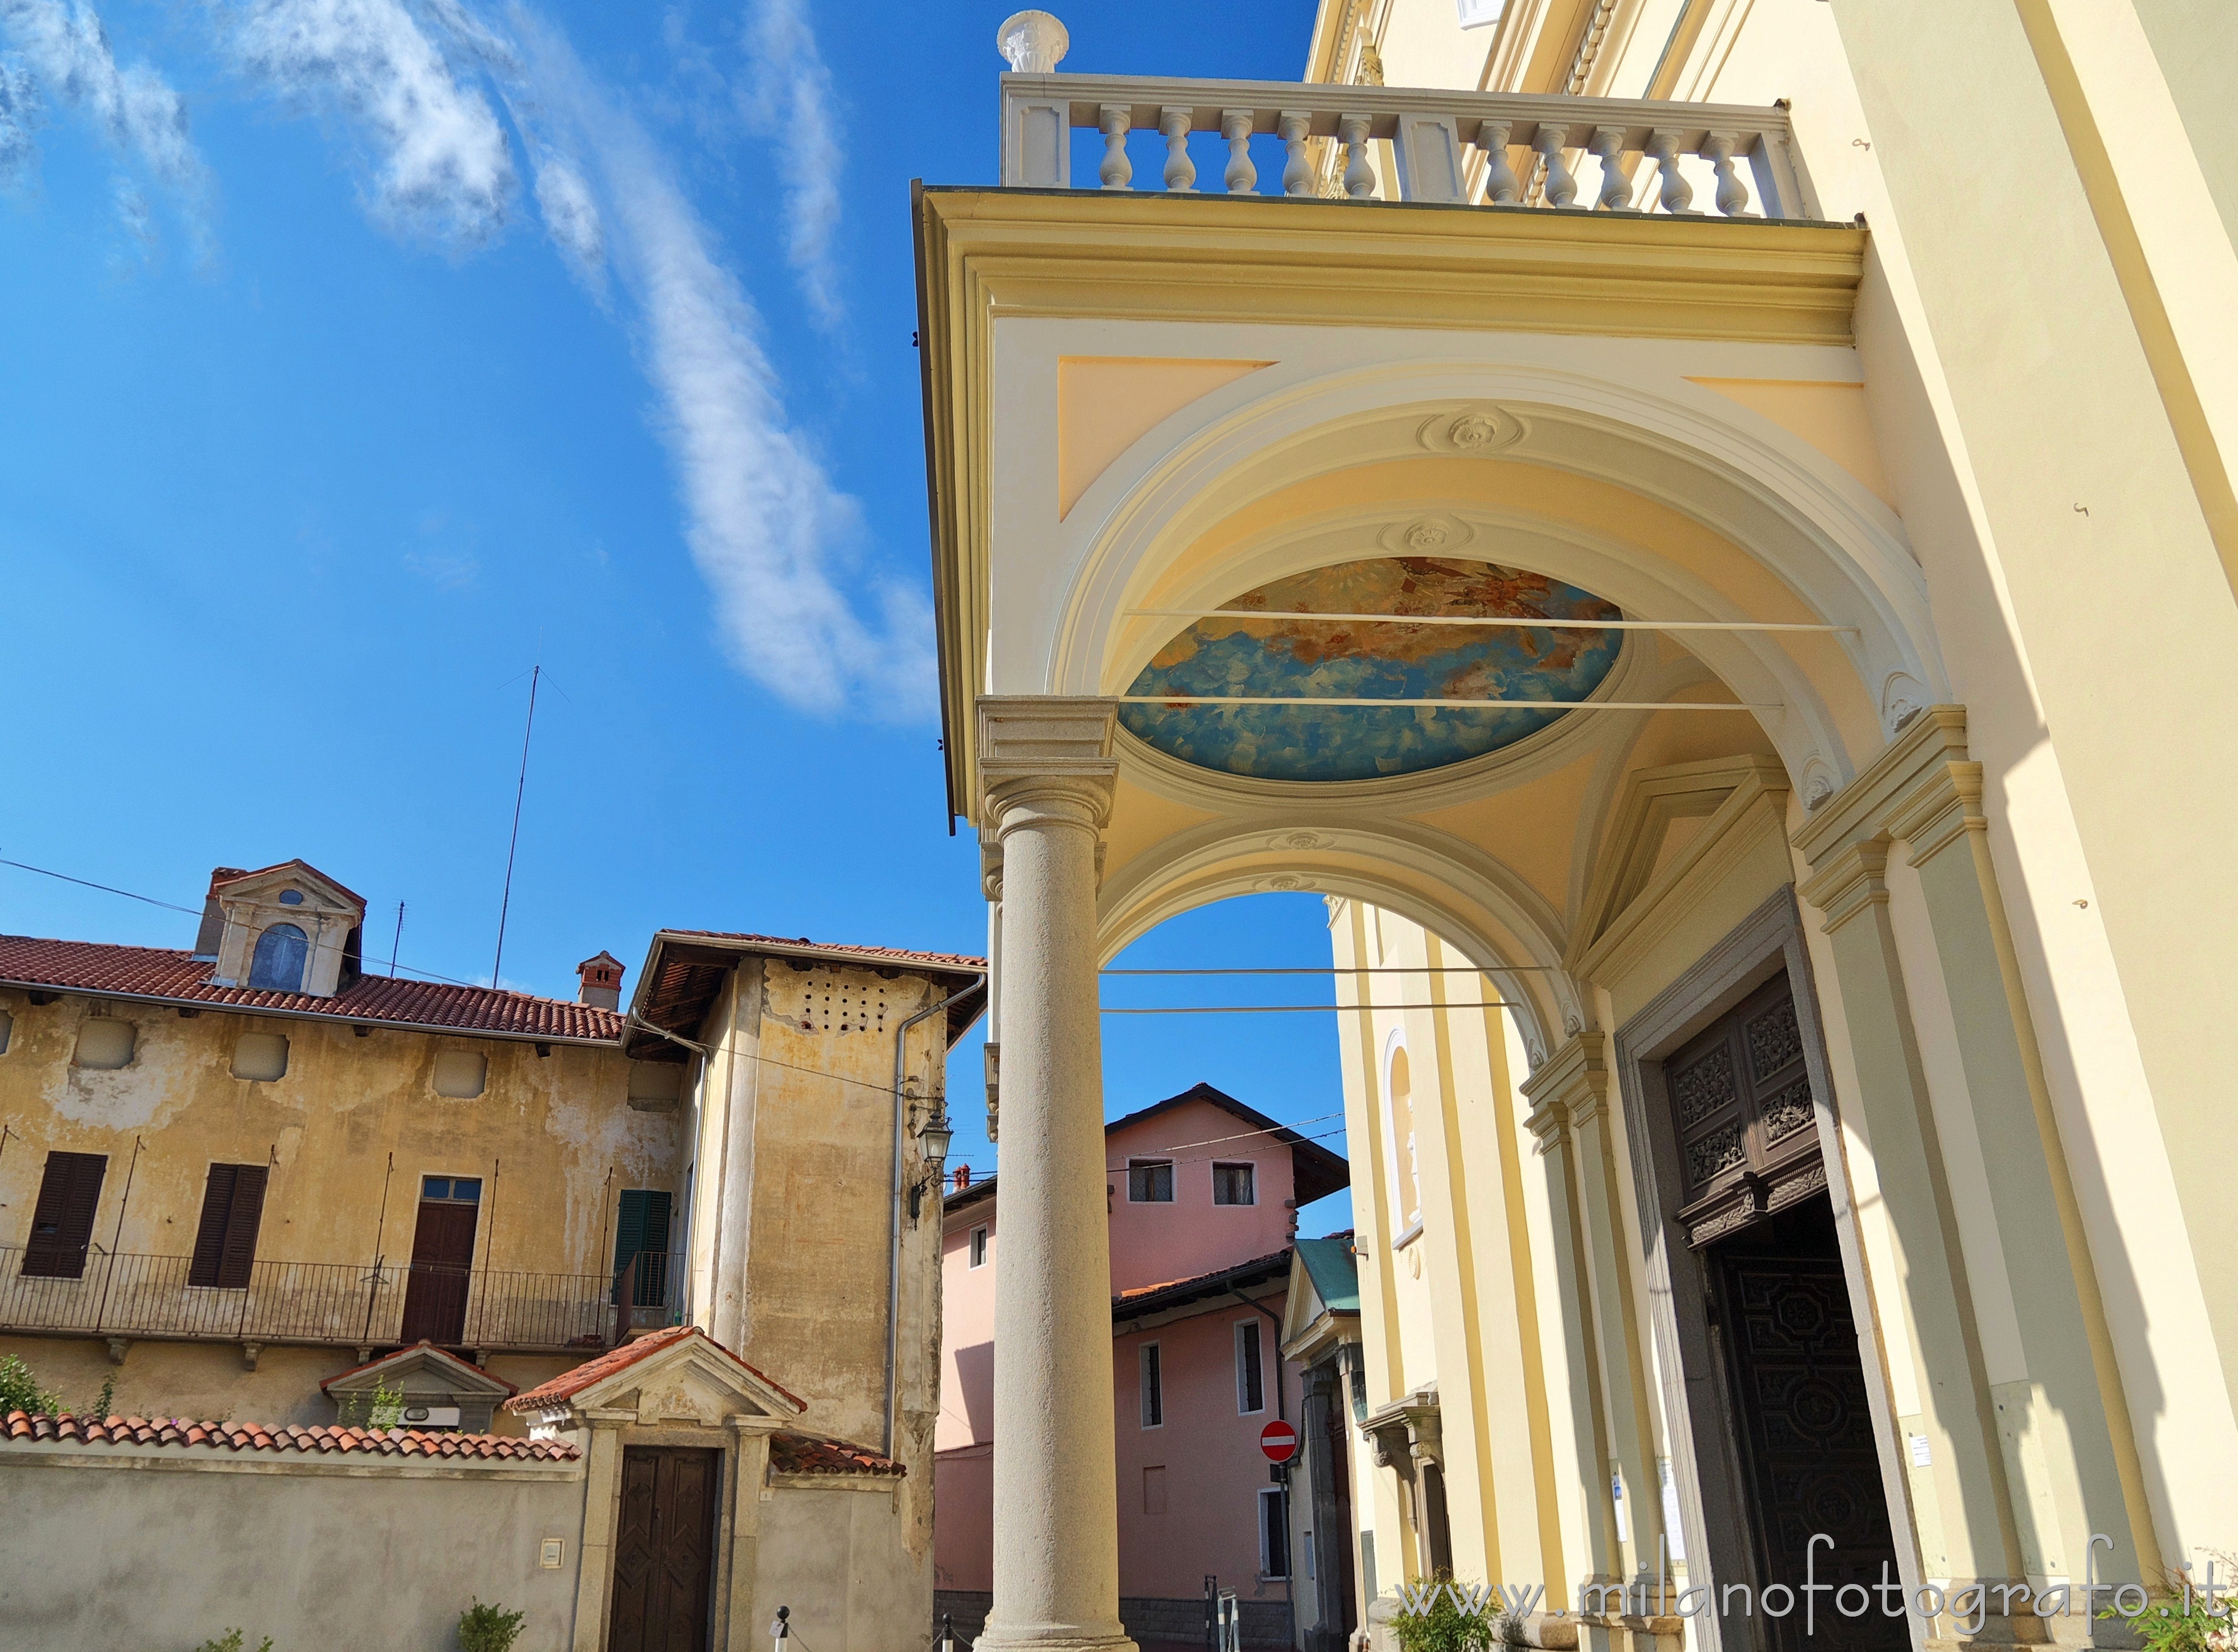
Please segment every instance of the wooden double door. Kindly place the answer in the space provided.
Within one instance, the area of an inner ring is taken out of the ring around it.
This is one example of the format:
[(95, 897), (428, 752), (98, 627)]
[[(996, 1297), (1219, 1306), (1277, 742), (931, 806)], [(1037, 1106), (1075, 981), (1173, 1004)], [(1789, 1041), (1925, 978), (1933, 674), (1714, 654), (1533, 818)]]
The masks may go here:
[(704, 1652), (708, 1648), (722, 1454), (708, 1450), (626, 1447), (622, 1468), (607, 1644), (610, 1652)]

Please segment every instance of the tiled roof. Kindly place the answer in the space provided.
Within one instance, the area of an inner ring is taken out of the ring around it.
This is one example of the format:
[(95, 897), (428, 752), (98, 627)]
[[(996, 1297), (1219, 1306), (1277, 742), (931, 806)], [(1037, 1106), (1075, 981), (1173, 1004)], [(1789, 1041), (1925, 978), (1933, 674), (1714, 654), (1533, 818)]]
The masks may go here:
[(770, 1466), (773, 1472), (799, 1475), (833, 1475), (864, 1474), (901, 1478), (907, 1471), (904, 1463), (845, 1442), (803, 1435), (778, 1432), (771, 1436)]
[(816, 942), (805, 938), (786, 938), (745, 932), (687, 930), (666, 930), (663, 933), (680, 938), (721, 940), (783, 948), (786, 951), (849, 958), (878, 959), (982, 972), (988, 969), (987, 959), (979, 957), (914, 951), (877, 945), (860, 945)]
[(1138, 1318), (1208, 1297), (1226, 1296), (1229, 1291), (1287, 1277), (1292, 1251), (1286, 1249), (1191, 1278), (1138, 1287), (1119, 1292), (1112, 1299), (1115, 1320)]
[(579, 1455), (573, 1443), (519, 1436), (396, 1429), (271, 1427), (253, 1423), (115, 1416), (46, 1416), (15, 1410), (0, 1418), (0, 1438), (9, 1443), (68, 1442), (116, 1446), (146, 1445), (242, 1451), (361, 1454), (407, 1458), (572, 1461)]
[(606, 1042), (619, 1039), (626, 1025), (622, 1015), (572, 1001), (541, 998), (505, 990), (367, 975), (331, 997), (208, 984), (212, 965), (183, 951), (0, 935), (0, 984), (123, 996), (256, 1012), (317, 1017), (361, 1023), (507, 1035), (520, 1038)]
[(806, 1403), (695, 1326), (672, 1326), (632, 1340), (505, 1402), (507, 1410), (521, 1413), (547, 1410), (657, 1352), (688, 1338), (697, 1338), (804, 1411)]

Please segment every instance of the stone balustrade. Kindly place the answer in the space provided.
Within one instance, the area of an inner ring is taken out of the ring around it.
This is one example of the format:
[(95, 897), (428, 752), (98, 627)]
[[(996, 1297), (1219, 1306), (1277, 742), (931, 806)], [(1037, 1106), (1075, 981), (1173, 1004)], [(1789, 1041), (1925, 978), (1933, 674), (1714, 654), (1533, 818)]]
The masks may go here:
[[(1073, 189), (1073, 131), (1094, 129), (1104, 142), (1096, 182), (1104, 191), (1159, 188), (1175, 194), (1215, 192), (1518, 208), (1596, 209), (1779, 219), (1814, 219), (1817, 210), (1794, 164), (1787, 109), (1385, 87), (1054, 73), (1066, 44), (1063, 27), (1046, 14), (1025, 13), (1005, 24), (999, 42), (1015, 70), (1002, 76), (1002, 184), (1010, 188)], [(1149, 131), (1164, 140), (1163, 164), (1153, 176), (1139, 176), (1128, 138)], [(1201, 176), (1189, 137), (1214, 133), (1225, 153), (1217, 176)], [(1281, 144), (1281, 166), (1263, 173), (1253, 138), (1268, 136)]]

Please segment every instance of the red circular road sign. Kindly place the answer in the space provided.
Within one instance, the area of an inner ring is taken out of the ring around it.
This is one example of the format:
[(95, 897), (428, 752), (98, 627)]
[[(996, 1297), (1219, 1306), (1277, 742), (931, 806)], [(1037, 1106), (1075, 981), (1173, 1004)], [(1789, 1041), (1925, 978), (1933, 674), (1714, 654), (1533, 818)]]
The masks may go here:
[(1268, 1423), (1261, 1432), (1260, 1443), (1262, 1452), (1269, 1461), (1277, 1463), (1286, 1463), (1294, 1456), (1297, 1448), (1297, 1433), (1294, 1426), (1286, 1421), (1276, 1420)]

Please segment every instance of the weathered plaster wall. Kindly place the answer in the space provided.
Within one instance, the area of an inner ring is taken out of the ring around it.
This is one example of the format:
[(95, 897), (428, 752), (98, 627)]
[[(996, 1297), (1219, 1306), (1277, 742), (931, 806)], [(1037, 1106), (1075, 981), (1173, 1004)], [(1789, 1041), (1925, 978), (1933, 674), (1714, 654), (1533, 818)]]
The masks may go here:
[(899, 1491), (779, 1487), (765, 1494), (752, 1611), (743, 1633), (733, 1630), (736, 1648), (760, 1647), (779, 1605), (790, 1606), (795, 1645), (860, 1652), (921, 1652), (931, 1634), (932, 1564), (930, 1546), (920, 1548), (898, 1536), (895, 1528), (909, 1519)]
[[(560, 1652), (569, 1646), (583, 1489), (578, 1464), (549, 1463), (428, 1468), (306, 1459), (246, 1463), (210, 1454), (14, 1446), (0, 1450), (0, 1497), (12, 1536), (0, 1545), (0, 1648), (41, 1652), (68, 1647), (182, 1648), (241, 1626), (251, 1648), (268, 1634), (278, 1649), (453, 1646), (458, 1617), (477, 1597), (528, 1613), (514, 1652)], [(540, 1544), (553, 1536), (567, 1544), (560, 1569), (539, 1567)]]

